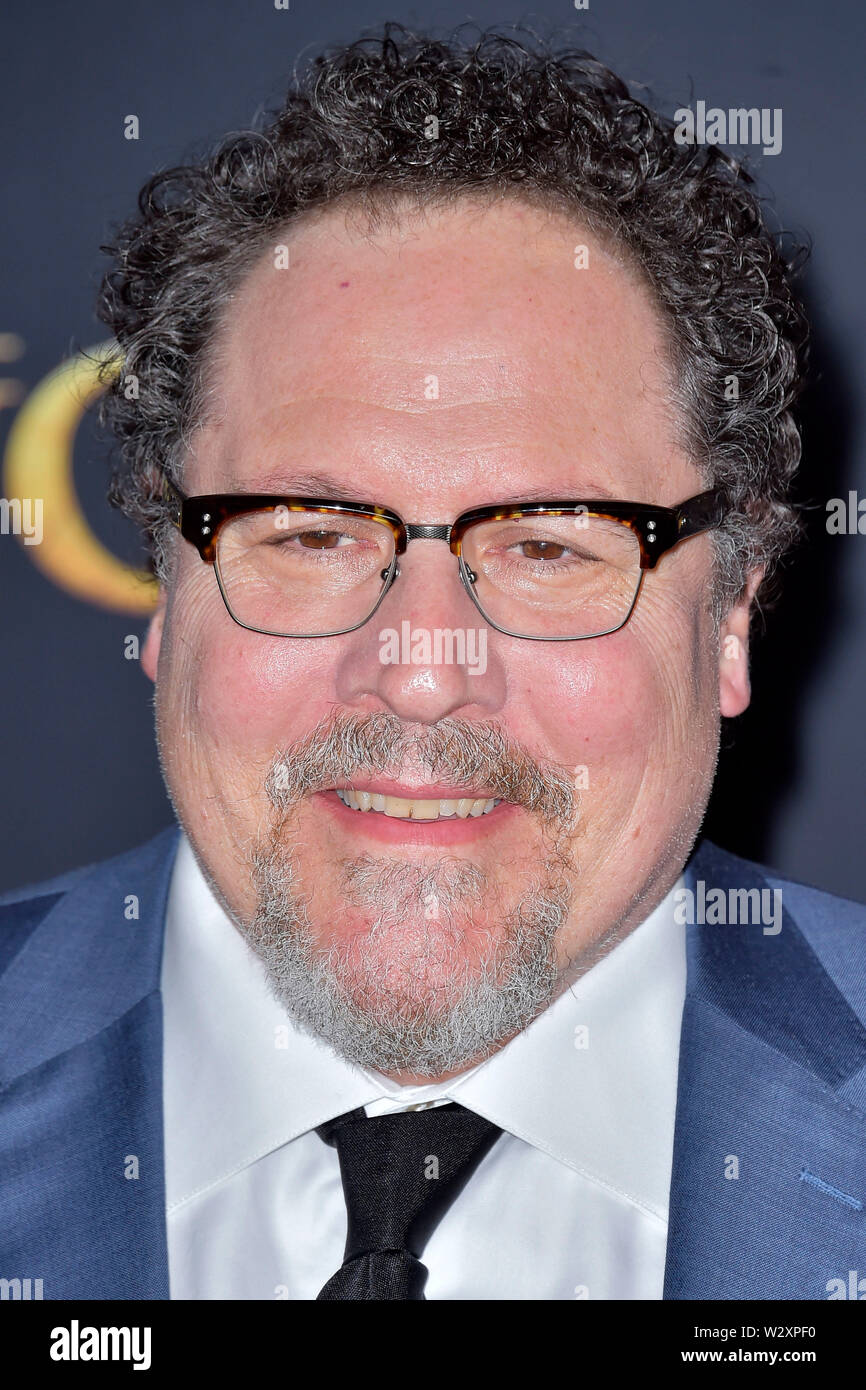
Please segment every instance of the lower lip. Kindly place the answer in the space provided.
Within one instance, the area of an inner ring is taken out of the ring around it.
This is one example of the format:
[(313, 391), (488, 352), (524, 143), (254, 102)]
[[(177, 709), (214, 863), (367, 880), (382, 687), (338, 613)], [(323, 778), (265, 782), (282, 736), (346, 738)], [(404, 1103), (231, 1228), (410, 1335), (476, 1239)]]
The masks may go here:
[(489, 812), (481, 816), (417, 821), (393, 817), (375, 811), (359, 812), (347, 806), (334, 791), (316, 793), (313, 799), (322, 803), (349, 833), (361, 834), (378, 841), (393, 844), (438, 846), (475, 841), (503, 826), (521, 808), (511, 803), (501, 802)]

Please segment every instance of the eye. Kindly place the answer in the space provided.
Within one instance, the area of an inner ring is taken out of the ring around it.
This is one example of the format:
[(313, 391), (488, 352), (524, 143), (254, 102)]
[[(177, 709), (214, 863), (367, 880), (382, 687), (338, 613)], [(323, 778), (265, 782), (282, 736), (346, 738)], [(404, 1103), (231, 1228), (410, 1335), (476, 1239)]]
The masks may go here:
[(315, 549), (331, 549), (339, 547), (341, 542), (352, 543), (356, 538), (337, 532), (323, 529), (324, 530), (311, 530), (298, 533), (295, 538), (304, 548)]
[(523, 557), (535, 560), (549, 559), (554, 560), (561, 559), (568, 549), (561, 543), (530, 538), (517, 543), (519, 549), (523, 550)]

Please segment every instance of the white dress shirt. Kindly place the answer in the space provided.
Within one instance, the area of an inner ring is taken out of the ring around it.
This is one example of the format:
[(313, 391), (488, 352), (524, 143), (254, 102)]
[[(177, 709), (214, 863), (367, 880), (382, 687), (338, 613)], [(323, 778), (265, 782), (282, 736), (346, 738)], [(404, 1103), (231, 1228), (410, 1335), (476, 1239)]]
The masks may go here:
[(433, 1233), (423, 1253), (429, 1300), (660, 1299), (663, 1288), (680, 1029), (685, 990), (685, 929), (673, 921), (673, 889), (647, 919), (534, 1022), (496, 1054), (453, 1081), (406, 1088), (351, 1063), (292, 1025), (269, 991), (263, 966), (211, 893), (185, 835), (181, 835), (168, 900), (163, 964), (165, 1141), (170, 1292), (173, 1299), (313, 1299), (342, 1262), (347, 1223), (337, 1153), (314, 1132), (323, 1121), (363, 1105), (372, 1115), (420, 1102), (454, 1099), (504, 1130)]

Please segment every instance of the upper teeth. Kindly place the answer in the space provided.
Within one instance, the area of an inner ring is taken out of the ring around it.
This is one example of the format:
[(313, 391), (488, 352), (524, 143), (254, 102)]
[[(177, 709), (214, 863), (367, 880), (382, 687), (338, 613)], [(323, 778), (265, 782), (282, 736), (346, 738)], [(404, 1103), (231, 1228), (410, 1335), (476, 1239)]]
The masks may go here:
[(476, 817), (489, 812), (498, 804), (498, 799), (469, 798), (428, 800), (424, 799), (406, 799), (393, 796), (349, 789), (336, 789), (338, 795), (344, 804), (355, 810), (381, 812), (390, 817), (430, 820), (455, 816), (466, 818), (471, 815)]

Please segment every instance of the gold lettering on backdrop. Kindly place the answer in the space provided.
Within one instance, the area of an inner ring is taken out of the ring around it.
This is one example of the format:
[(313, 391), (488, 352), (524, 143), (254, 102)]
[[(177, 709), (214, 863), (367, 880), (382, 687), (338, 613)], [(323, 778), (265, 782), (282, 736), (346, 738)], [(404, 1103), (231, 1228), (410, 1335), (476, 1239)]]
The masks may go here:
[(108, 609), (131, 614), (148, 614), (155, 606), (158, 586), (148, 572), (123, 563), (98, 540), (83, 514), (74, 488), (73, 455), (75, 435), (84, 412), (104, 389), (97, 376), (99, 365), (112, 351), (113, 343), (102, 343), (66, 361), (34, 388), (21, 405), (11, 427), (5, 451), (2, 486), (6, 497), (43, 499), (43, 536), (40, 544), (26, 547), (30, 559), (54, 582), (77, 598)]

